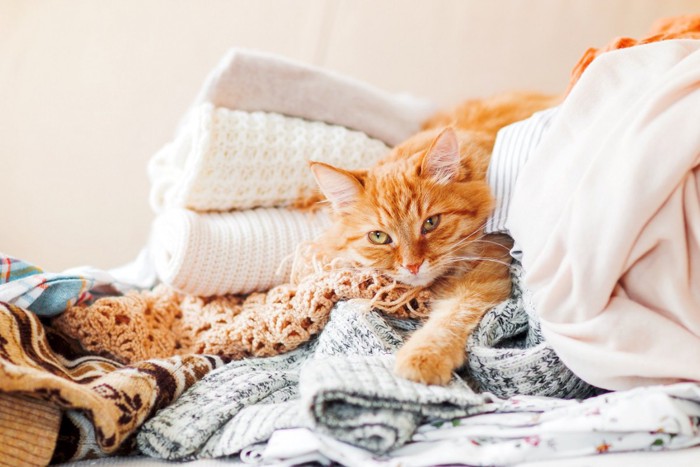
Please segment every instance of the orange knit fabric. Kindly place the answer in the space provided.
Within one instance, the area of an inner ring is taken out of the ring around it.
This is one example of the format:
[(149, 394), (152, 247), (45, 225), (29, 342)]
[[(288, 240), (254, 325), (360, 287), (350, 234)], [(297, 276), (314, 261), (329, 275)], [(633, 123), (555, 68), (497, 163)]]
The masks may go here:
[(594, 59), (603, 53), (610, 51), (664, 40), (675, 39), (700, 39), (700, 15), (696, 14), (665, 18), (661, 18), (654, 23), (650, 31), (650, 35), (639, 40), (626, 37), (619, 37), (614, 39), (605, 46), (599, 49), (593, 48), (587, 49), (572, 70), (569, 84), (566, 93), (569, 93), (586, 69)]
[(84, 305), (72, 307), (52, 321), (52, 326), (60, 332), (79, 341), (86, 350), (127, 363), (191, 353), (212, 354), (238, 359), (253, 356), (270, 356), (292, 350), (319, 333), (328, 320), (333, 306), (337, 301), (357, 298), (371, 300), (373, 306), (395, 316), (419, 318), (427, 316), (430, 296), (428, 291), (395, 283), (375, 272), (344, 269), (310, 274), (297, 285), (286, 284), (276, 287), (265, 293), (257, 293), (245, 297), (231, 295), (205, 298), (180, 294), (162, 285), (151, 291), (129, 293), (125, 296), (101, 298), (88, 307)]

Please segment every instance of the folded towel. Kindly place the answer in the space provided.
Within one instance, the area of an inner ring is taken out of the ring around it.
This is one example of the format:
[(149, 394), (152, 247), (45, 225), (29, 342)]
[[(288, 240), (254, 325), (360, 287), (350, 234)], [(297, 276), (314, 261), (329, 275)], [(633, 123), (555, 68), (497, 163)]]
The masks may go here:
[(644, 385), (700, 380), (700, 366), (695, 363), (700, 352), (700, 173), (698, 169), (700, 150), (700, 40), (669, 40), (606, 53), (595, 59), (566, 100), (541, 143), (522, 170), (514, 192), (509, 227), (522, 249), (526, 285), (531, 289), (544, 336), (568, 368), (587, 382), (608, 389), (623, 389)]
[(273, 113), (234, 111), (204, 103), (193, 109), (186, 125), (176, 139), (155, 155), (149, 163), (148, 171), (152, 184), (150, 198), (152, 208), (158, 213), (167, 207), (183, 207), (200, 211), (242, 209), (290, 205), (296, 201), (305, 199), (317, 192), (316, 184), (308, 167), (308, 160), (317, 160), (351, 169), (367, 168), (390, 150), (385, 144), (362, 133), (339, 126), (289, 117)]
[(210, 102), (216, 106), (239, 110), (272, 112), (341, 126), (360, 131), (393, 147), (419, 130), (421, 123), (436, 111), (436, 106), (431, 102), (403, 94), (392, 94), (337, 73), (270, 54), (241, 49), (232, 49), (221, 61), (208, 77), (195, 103)]
[(171, 209), (157, 217), (153, 223), (150, 244), (157, 273), (162, 282), (184, 293), (201, 296), (249, 293), (255, 291), (266, 291), (272, 287), (289, 281), (292, 265), (291, 257), (300, 243), (314, 239), (328, 226), (329, 220), (323, 209), (311, 212), (280, 208), (262, 208), (224, 213), (198, 213), (183, 209)]

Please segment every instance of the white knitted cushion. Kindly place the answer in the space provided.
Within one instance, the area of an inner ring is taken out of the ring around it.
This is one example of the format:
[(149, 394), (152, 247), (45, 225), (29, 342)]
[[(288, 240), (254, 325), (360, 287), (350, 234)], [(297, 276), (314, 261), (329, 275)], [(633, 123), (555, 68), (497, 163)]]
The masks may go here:
[(259, 207), (286, 206), (317, 189), (307, 162), (311, 160), (321, 161), (349, 169), (368, 168), (388, 152), (389, 148), (381, 141), (370, 138), (366, 134), (343, 127), (270, 113), (236, 111), (223, 108), (215, 108), (208, 102), (194, 108), (178, 137), (154, 156), (149, 165), (149, 173), (152, 182), (151, 203), (156, 213), (167, 207), (183, 207), (199, 211), (243, 209)]
[(219, 295), (230, 293), (240, 294), (267, 290), (274, 286), (289, 281), (292, 263), (291, 256), (300, 243), (313, 239), (322, 232), (330, 223), (326, 213), (320, 210), (314, 213), (284, 208), (262, 208), (228, 213), (198, 213), (183, 209), (171, 209), (157, 217), (152, 225), (151, 248), (157, 273), (161, 281), (185, 293), (204, 296)]

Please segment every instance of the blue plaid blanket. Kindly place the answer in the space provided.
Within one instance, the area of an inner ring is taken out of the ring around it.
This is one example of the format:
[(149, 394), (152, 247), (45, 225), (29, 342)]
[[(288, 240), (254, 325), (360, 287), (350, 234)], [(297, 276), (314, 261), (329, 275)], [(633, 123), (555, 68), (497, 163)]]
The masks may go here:
[(62, 273), (50, 273), (28, 262), (0, 254), (0, 302), (12, 304), (28, 310), (40, 316), (54, 316), (60, 314), (69, 307), (93, 300), (93, 295), (90, 290), (97, 286), (109, 285), (109, 283), (95, 278), (81, 275)]

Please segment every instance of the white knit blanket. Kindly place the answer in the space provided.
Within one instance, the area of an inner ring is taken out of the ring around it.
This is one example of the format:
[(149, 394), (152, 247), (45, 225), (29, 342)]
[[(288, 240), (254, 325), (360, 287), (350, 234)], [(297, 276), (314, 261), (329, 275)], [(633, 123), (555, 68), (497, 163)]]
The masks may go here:
[(284, 206), (313, 193), (317, 188), (307, 162), (311, 160), (321, 161), (349, 169), (368, 168), (390, 150), (385, 144), (361, 132), (349, 130), (340, 126), (289, 117), (274, 113), (238, 111), (214, 107), (208, 102), (194, 108), (186, 125), (178, 137), (153, 157), (149, 164), (149, 173), (152, 183), (150, 204), (157, 213), (168, 207), (181, 207), (199, 211), (245, 209), (260, 207)]

